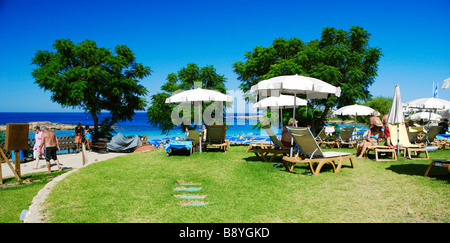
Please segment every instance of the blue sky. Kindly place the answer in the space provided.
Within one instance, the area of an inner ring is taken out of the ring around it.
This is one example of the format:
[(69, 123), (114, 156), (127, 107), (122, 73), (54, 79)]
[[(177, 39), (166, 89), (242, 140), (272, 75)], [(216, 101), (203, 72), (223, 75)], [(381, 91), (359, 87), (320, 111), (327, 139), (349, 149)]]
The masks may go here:
[[(148, 101), (152, 94), (159, 92), (169, 73), (176, 72), (188, 63), (196, 63), (200, 66), (212, 65), (227, 78), (227, 90), (238, 90), (239, 82), (236, 75), (232, 70), (232, 64), (238, 61), (244, 61), (244, 53), (251, 50), (256, 46), (269, 46), (276, 37), (297, 37), (306, 42), (319, 38), (324, 26), (347, 30), (352, 26), (362, 26), (372, 35), (369, 44), (373, 47), (380, 47), (384, 55), (379, 63), (378, 75), (369, 90), (374, 97), (380, 96), (393, 97), (395, 84), (399, 84), (403, 101), (432, 96), (432, 83), (438, 81), (440, 87), (443, 80), (450, 77), (450, 0), (408, 1), (306, 1), (260, 0), (218, 1), (214, 0), (204, 1), (189, 0), (181, 1), (117, 1), (113, 0), (101, 1), (0, 0), (0, 112), (13, 112), (74, 111), (70, 108), (63, 108), (50, 100), (50, 92), (45, 92), (36, 85), (31, 75), (32, 69), (37, 68), (29, 63), (37, 50), (53, 50), (52, 45), (56, 39), (68, 38), (77, 43), (88, 39), (96, 41), (99, 46), (113, 49), (116, 45), (125, 44), (136, 53), (137, 61), (151, 67), (153, 74), (141, 81), (149, 89)], [(439, 98), (450, 100), (450, 89), (443, 90), (439, 88)], [(240, 106), (238, 112), (244, 112)]]

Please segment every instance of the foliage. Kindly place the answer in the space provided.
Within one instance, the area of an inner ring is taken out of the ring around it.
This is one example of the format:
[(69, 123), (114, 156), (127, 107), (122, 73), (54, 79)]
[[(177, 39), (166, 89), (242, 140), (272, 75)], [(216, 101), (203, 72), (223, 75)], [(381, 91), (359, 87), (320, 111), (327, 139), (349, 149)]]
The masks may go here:
[(363, 105), (368, 106), (378, 111), (379, 112), (381, 117), (389, 113), (389, 110), (391, 106), (392, 102), (392, 98), (388, 98), (380, 96), (378, 97), (376, 97), (364, 103)]
[(94, 41), (87, 40), (75, 45), (70, 39), (59, 39), (52, 45), (56, 52), (50, 52), (46, 50), (38, 50), (32, 60), (32, 64), (39, 66), (31, 73), (39, 87), (52, 92), (51, 100), (65, 107), (81, 108), (93, 117), (94, 123), (94, 134), (98, 134), (98, 115), (104, 110), (110, 111), (109, 123), (103, 122), (109, 127), (120, 121), (131, 120), (136, 110), (144, 110), (146, 102), (143, 97), (149, 91), (138, 81), (151, 74), (150, 67), (145, 66), (141, 63), (136, 62), (135, 54), (126, 45), (117, 45), (113, 53), (109, 49), (98, 47)]
[[(172, 73), (167, 76), (167, 82), (161, 86), (161, 90), (163, 91), (152, 96), (151, 104), (147, 110), (147, 114), (150, 125), (155, 126), (162, 130), (162, 133), (167, 133), (176, 126), (172, 123), (171, 115), (172, 111), (178, 104), (166, 104), (164, 101), (177, 91), (184, 90), (188, 90), (199, 87), (206, 89), (211, 89), (216, 90), (222, 93), (226, 93), (225, 84), (226, 78), (222, 75), (217, 74), (216, 69), (211, 65), (200, 67), (194, 63), (190, 63), (185, 67), (181, 68), (177, 73)], [(194, 110), (192, 107), (191, 112), (191, 117), (194, 117)], [(204, 108), (207, 104), (203, 104)]]
[[(372, 98), (368, 89), (377, 74), (378, 62), (382, 54), (380, 48), (368, 47), (370, 34), (361, 27), (355, 26), (348, 31), (327, 27), (322, 30), (321, 40), (312, 40), (306, 43), (297, 38), (286, 39), (282, 38), (276, 38), (271, 46), (265, 48), (257, 46), (251, 51), (245, 53), (245, 62), (240, 61), (233, 64), (234, 71), (241, 83), (240, 88), (245, 92), (249, 91), (251, 86), (263, 80), (276, 76), (297, 74), (321, 79), (335, 86), (340, 86), (342, 90), (340, 98), (331, 95), (328, 99), (309, 101), (313, 106), (314, 114), (307, 119), (311, 119), (310, 123), (316, 131), (322, 125), (330, 108), (336, 105), (340, 107), (356, 103), (358, 100), (362, 101)], [(297, 119), (302, 118), (302, 108), (299, 108)], [(323, 112), (315, 111), (319, 106)]]

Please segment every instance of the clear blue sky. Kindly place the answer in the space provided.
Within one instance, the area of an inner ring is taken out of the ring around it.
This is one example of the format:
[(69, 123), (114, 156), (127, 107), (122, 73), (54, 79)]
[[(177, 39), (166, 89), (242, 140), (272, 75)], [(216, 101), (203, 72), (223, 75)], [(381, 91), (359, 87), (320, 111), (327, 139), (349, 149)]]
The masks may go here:
[[(99, 46), (112, 49), (119, 44), (125, 44), (136, 53), (137, 61), (151, 67), (153, 74), (141, 81), (150, 90), (148, 98), (159, 91), (169, 73), (176, 72), (188, 63), (193, 62), (201, 66), (212, 65), (227, 78), (227, 90), (238, 90), (239, 82), (232, 68), (232, 63), (244, 60), (244, 53), (256, 46), (269, 46), (276, 37), (297, 37), (306, 42), (319, 38), (323, 27), (333, 27), (346, 30), (355, 25), (364, 27), (371, 34), (370, 47), (381, 47), (384, 55), (379, 63), (378, 77), (370, 88), (372, 96), (393, 97), (395, 84), (400, 84), (403, 102), (432, 95), (432, 82), (439, 82), (440, 87), (443, 80), (450, 77), (450, 0), (366, 1), (309, 1), (257, 0), (221, 1), (217, 0), (199, 1), (194, 0), (172, 1), (136, 1), (132, 0), (122, 1), (109, 0), (105, 1), (60, 1), (40, 0), (30, 1), (0, 0), (0, 112), (25, 111), (74, 111), (70, 108), (63, 109), (59, 104), (50, 102), (50, 93), (40, 89), (31, 76), (32, 69), (37, 68), (29, 63), (37, 50), (53, 50), (52, 45), (56, 39), (68, 38), (77, 43), (87, 39), (96, 41)], [(443, 90), (439, 88), (439, 98), (450, 100), (450, 89)]]

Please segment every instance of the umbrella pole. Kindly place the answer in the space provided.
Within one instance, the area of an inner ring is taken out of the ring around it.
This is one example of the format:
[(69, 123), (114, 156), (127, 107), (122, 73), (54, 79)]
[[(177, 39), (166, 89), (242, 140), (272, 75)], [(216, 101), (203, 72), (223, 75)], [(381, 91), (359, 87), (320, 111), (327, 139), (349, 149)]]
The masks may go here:
[(397, 157), (401, 156), (400, 155), (399, 152), (400, 143), (399, 145), (399, 133), (400, 127), (399, 129), (400, 124), (398, 124), (397, 129)]
[[(294, 101), (293, 116), (293, 124), (294, 128), (296, 124), (295, 120), (296, 122), (295, 118), (296, 102), (296, 93), (294, 93)], [(291, 136), (291, 140), (290, 153), (290, 157), (294, 156), (293, 155), (293, 145), (294, 141), (292, 135)]]
[(198, 123), (200, 132), (199, 133), (200, 137), (199, 141), (200, 149), (200, 153), (202, 153), (202, 136), (203, 138), (202, 129), (202, 124), (201, 119), (202, 115), (201, 106), (202, 108), (201, 103), (200, 101), (198, 104), (199, 108), (198, 106), (199, 114), (199, 118)]

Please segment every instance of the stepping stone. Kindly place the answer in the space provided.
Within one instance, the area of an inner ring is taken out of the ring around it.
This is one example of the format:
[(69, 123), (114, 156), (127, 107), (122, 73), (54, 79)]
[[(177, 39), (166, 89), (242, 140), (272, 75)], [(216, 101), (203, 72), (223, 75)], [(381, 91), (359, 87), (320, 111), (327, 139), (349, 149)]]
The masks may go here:
[(203, 199), (207, 197), (207, 195), (173, 195), (176, 197), (182, 199)]
[(202, 189), (203, 188), (175, 188), (174, 191), (198, 191)]

